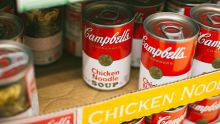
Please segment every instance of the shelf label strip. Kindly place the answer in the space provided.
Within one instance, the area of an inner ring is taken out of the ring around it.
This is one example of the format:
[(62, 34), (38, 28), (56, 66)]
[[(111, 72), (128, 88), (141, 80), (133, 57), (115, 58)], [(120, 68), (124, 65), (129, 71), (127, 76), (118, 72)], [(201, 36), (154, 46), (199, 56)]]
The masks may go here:
[(156, 113), (183, 105), (185, 105), (188, 103), (192, 103), (207, 98), (218, 95), (220, 94), (220, 72), (216, 72), (204, 75), (191, 79), (182, 81), (165, 86), (163, 86), (147, 90), (129, 94), (122, 96), (118, 98), (101, 103), (85, 107), (84, 106), (83, 113), (83, 123), (97, 124), (112, 123), (119, 123), (127, 121)]

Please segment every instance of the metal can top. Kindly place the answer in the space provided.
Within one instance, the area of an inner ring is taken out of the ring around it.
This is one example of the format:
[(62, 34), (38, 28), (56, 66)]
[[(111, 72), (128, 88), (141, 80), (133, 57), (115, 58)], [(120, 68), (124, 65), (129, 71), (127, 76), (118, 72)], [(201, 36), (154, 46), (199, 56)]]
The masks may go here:
[(124, 4), (119, 2), (113, 1), (99, 1), (87, 5), (84, 9), (83, 7), (83, 18), (84, 20), (94, 24), (101, 27), (117, 27), (128, 24), (130, 22), (134, 19), (134, 12)]
[(167, 1), (170, 2), (177, 4), (175, 5), (189, 6), (194, 6), (204, 3), (208, 3), (212, 1), (210, 0), (169, 0), (171, 1)]
[(180, 106), (176, 108), (172, 108), (168, 110), (164, 111), (164, 113), (173, 113), (184, 110), (187, 106)]
[(7, 40), (8, 40), (16, 38), (22, 34), (24, 29), (24, 24), (22, 20), (18, 17), (12, 14), (6, 13), (1, 12), (0, 15), (0, 39)]
[(170, 12), (160, 12), (162, 13), (157, 13), (152, 15), (145, 19), (144, 23), (144, 27), (145, 31), (155, 38), (160, 39), (165, 41), (176, 42), (183, 42), (187, 40), (187, 39), (191, 39), (195, 37), (199, 33), (199, 29), (198, 25), (194, 22), (193, 23), (192, 19), (186, 16), (185, 16)]
[(72, 3), (74, 4), (70, 4), (66, 6), (73, 11), (79, 12), (80, 14), (82, 7), (82, 3)]
[(197, 6), (192, 9), (190, 14), (193, 19), (199, 24), (206, 28), (213, 30), (220, 31), (220, 5), (214, 4), (203, 4), (198, 6)]
[(158, 6), (162, 4), (163, 2), (164, 4), (164, 0), (120, 0), (122, 1), (129, 4), (133, 6), (140, 7), (149, 7)]
[(15, 83), (21, 79), (23, 77), (24, 77), (28, 70), (27, 69), (33, 62), (33, 58), (30, 49), (22, 44), (12, 41), (8, 40), (4, 40), (0, 42), (0, 86), (5, 85), (12, 84), (10, 83)]

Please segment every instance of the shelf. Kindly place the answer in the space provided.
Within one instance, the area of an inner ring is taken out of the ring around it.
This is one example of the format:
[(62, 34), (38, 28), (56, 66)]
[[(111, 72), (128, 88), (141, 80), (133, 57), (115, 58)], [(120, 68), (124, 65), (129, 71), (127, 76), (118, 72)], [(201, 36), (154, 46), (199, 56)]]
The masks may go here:
[(81, 58), (75, 58), (69, 55), (64, 55), (61, 60), (51, 65), (39, 67), (36, 67), (37, 84), (40, 104), (40, 113), (43, 114), (58, 111), (76, 106), (80, 106), (98, 102), (111, 98), (115, 97), (119, 95), (125, 94), (129, 92), (134, 91), (137, 89), (138, 83), (137, 85), (139, 69), (132, 69), (131, 73), (131, 77), (132, 77), (129, 82), (126, 86), (118, 90), (112, 91), (99, 91), (94, 89), (90, 87), (83, 81), (82, 76), (82, 63)]
[[(40, 116), (33, 117), (19, 120), (16, 120), (16, 123), (24, 123), (45, 124), (51, 122), (56, 122), (63, 121), (63, 119), (70, 120), (71, 124), (88, 123), (100, 121), (103, 123), (119, 123), (141, 117), (146, 116), (166, 110), (198, 101), (220, 94), (220, 71), (218, 71), (203, 75), (193, 78), (150, 89), (139, 91), (137, 89), (138, 75), (139, 69), (133, 68), (131, 72), (131, 78), (128, 84), (124, 87), (118, 90), (112, 91), (99, 91), (87, 86), (81, 77), (82, 73), (81, 64), (82, 62), (80, 58), (75, 58), (69, 55), (64, 55), (61, 60), (51, 65), (36, 67), (37, 84), (39, 96), (40, 108)], [(7, 123), (13, 123), (12, 121)]]

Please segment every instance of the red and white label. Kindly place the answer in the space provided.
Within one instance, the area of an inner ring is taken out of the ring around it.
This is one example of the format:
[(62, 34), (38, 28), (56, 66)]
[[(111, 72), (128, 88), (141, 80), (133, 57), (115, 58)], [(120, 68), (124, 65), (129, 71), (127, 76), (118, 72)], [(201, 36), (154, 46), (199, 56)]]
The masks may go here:
[[(87, 84), (97, 89), (104, 90), (110, 90), (117, 89), (123, 86), (128, 82), (130, 75), (131, 48), (131, 44), (133, 36), (133, 22), (122, 27), (110, 28), (101, 27), (97, 27), (88, 23), (86, 25), (84, 29), (83, 36), (83, 77)], [(106, 66), (105, 66), (100, 63), (100, 58), (104, 55), (105, 55), (112, 59), (108, 60), (113, 62), (112, 63)]]
[(169, 112), (162, 112), (158, 114), (153, 115), (152, 117), (151, 124), (183, 124), (187, 111), (187, 107), (183, 107), (185, 108), (181, 108), (180, 110), (175, 110), (172, 112), (173, 111)]
[(192, 71), (192, 75), (195, 76), (199, 75), (206, 72), (209, 72), (217, 70), (212, 66), (212, 62), (217, 58), (220, 58), (220, 32), (208, 30), (204, 28), (201, 28), (200, 30), (200, 34), (198, 38), (197, 45), (194, 62), (193, 61)]
[(135, 18), (134, 31), (134, 38), (132, 44), (132, 60), (131, 65), (134, 67), (139, 67), (140, 65), (141, 52), (142, 40), (144, 32), (143, 23), (145, 19), (146, 18), (150, 15), (159, 11), (160, 11), (160, 5), (158, 6), (151, 7), (139, 8), (135, 8), (136, 10)]
[[(196, 38), (182, 42), (176, 43), (178, 42), (169, 42), (156, 39), (146, 33), (144, 37), (144, 39), (142, 47), (142, 53), (140, 71), (139, 83), (139, 87), (140, 89), (144, 89), (152, 87), (157, 86), (175, 81), (184, 79), (189, 77), (190, 75), (190, 70), (191, 66), (192, 58), (193, 57), (196, 43)], [(151, 76), (150, 73), (150, 68), (153, 67), (157, 67), (162, 72), (160, 73), (161, 77), (160, 79), (156, 79)]]
[(208, 122), (212, 122), (218, 119), (220, 110), (220, 98), (214, 98), (212, 99), (206, 99), (202, 101), (197, 102), (193, 104), (191, 104), (189, 105), (189, 109), (187, 115), (187, 119), (193, 122), (197, 122), (199, 120), (207, 120)]
[(35, 122), (29, 123), (32, 124), (74, 124), (74, 119), (73, 114), (66, 114), (68, 115), (64, 115), (51, 118), (43, 120), (42, 120)]
[(66, 13), (65, 28), (65, 49), (71, 53), (72, 54), (76, 56), (81, 57), (82, 55), (82, 30), (81, 17), (81, 13), (76, 11), (74, 11), (74, 9), (70, 7), (71, 8), (66, 9)]
[(30, 102), (31, 107), (33, 115), (35, 115), (39, 114), (39, 105), (37, 92), (36, 81), (35, 77), (34, 68), (32, 65), (30, 68), (29, 66), (29, 69), (25, 77), (27, 89), (28, 95)]

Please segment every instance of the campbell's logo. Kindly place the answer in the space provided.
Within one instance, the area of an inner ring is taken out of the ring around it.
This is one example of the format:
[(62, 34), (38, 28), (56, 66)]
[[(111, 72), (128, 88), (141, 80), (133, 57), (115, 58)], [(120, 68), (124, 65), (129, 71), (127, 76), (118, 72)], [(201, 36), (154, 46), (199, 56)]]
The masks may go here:
[(130, 30), (130, 29), (125, 30), (122, 34), (123, 35), (119, 35), (120, 33), (121, 32), (117, 32), (111, 36), (104, 36), (106, 37), (96, 35), (91, 32), (93, 32), (93, 28), (86, 28), (84, 32), (84, 34), (85, 38), (86, 38), (93, 42), (101, 44), (101, 46), (103, 46), (107, 44), (116, 44), (124, 42), (130, 39), (131, 39)]
[(200, 113), (209, 112), (215, 111), (219, 109), (220, 109), (220, 103), (216, 102), (210, 106), (205, 106), (193, 104), (188, 105), (191, 107), (189, 108), (192, 108), (200, 112)]
[(58, 120), (52, 120), (47, 123), (49, 124), (71, 124), (71, 119), (70, 121), (71, 117), (69, 116), (65, 117), (63, 117)]
[(144, 13), (137, 13), (139, 12), (135, 13), (135, 23), (143, 23), (144, 19)]
[(143, 45), (144, 49), (153, 55), (153, 57), (158, 57), (158, 56), (162, 58), (171, 59), (181, 59), (185, 58), (185, 49), (187, 48), (183, 47), (177, 48), (174, 52), (172, 47), (169, 47), (164, 50), (158, 49), (160, 48), (156, 48), (152, 46), (151, 47), (148, 43), (144, 43)]
[(170, 116), (160, 117), (158, 121), (157, 120), (157, 124), (179, 124), (185, 119), (186, 113), (186, 112), (178, 118), (172, 120), (171, 118), (173, 117)]
[(198, 38), (198, 43), (200, 44), (204, 44), (206, 46), (219, 48), (217, 49), (220, 50), (220, 41), (218, 41), (212, 40), (207, 38), (210, 38), (212, 35), (209, 33), (205, 33), (207, 34), (200, 34), (200, 36)]

